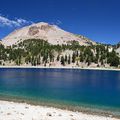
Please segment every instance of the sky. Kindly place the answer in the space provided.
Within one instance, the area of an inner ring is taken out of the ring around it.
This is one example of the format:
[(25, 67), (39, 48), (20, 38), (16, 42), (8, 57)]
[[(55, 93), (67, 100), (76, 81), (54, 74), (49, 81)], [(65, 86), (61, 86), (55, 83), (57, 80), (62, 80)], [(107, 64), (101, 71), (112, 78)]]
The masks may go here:
[(55, 24), (67, 31), (77, 34), (83, 35), (94, 41), (99, 42), (110, 44), (115, 44), (119, 42), (120, 42), (120, 0), (0, 0), (0, 40), (14, 30), (33, 23), (42, 22), (47, 22), (51, 24)]

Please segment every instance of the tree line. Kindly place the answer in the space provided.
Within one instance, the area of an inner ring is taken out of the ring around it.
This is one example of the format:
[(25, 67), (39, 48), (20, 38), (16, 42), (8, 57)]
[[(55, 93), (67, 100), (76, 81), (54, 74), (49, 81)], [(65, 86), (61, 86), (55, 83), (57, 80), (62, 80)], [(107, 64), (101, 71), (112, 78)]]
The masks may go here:
[[(56, 61), (56, 62), (60, 62), (60, 64), (64, 66), (67, 65), (74, 64), (79, 67), (80, 63), (84, 63), (88, 65), (86, 66), (90, 66), (93, 63), (97, 64), (98, 68), (100, 66), (105, 66), (105, 64), (110, 64), (108, 65), (118, 67), (120, 63), (119, 56), (118, 56), (113, 47), (112, 51), (109, 51), (109, 46), (105, 45), (98, 45), (84, 46), (80, 46), (78, 42), (74, 41), (73, 41), (66, 45), (65, 44), (61, 45), (52, 45), (47, 42), (48, 41), (42, 40), (30, 39), (19, 43), (18, 45), (8, 46), (10, 47), (4, 47), (1, 43), (0, 48), (0, 64), (2, 65), (6, 65), (7, 62), (12, 63), (13, 63), (16, 65), (29, 64), (33, 66), (42, 65), (46, 66), (46, 64), (48, 64), (50, 65)], [(73, 52), (68, 53), (65, 51), (71, 51)]]

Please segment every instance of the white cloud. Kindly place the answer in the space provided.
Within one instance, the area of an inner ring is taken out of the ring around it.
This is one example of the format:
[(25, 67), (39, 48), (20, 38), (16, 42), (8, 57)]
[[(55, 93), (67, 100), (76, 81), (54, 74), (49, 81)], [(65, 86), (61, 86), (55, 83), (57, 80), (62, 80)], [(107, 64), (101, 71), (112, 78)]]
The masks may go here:
[(62, 21), (58, 20), (57, 20), (56, 24), (58, 25), (62, 24)]
[(54, 21), (56, 22), (51, 22), (51, 24), (56, 25), (61, 25), (62, 23), (62, 21), (58, 20)]
[(21, 18), (12, 20), (7, 18), (8, 17), (1, 16), (0, 14), (0, 26), (4, 27), (2, 26), (14, 27), (18, 27), (28, 24), (33, 23), (30, 21), (28, 21)]

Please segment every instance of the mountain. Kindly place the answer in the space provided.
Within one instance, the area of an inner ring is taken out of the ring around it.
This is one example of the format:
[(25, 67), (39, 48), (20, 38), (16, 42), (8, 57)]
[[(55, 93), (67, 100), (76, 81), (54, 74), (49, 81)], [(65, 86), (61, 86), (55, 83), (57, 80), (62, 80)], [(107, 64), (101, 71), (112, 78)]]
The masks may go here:
[[(117, 55), (116, 49), (120, 46), (118, 45), (117, 47), (98, 43), (98, 44), (94, 42), (83, 36), (74, 34), (63, 30), (57, 26), (55, 25), (49, 25), (51, 24), (40, 22), (42, 23), (35, 24), (28, 26), (22, 28), (18, 30), (16, 30), (7, 36), (7, 37), (3, 38), (0, 44), (2, 43), (4, 45), (0, 45), (0, 65), (5, 66), (37, 66), (52, 67), (50, 66), (57, 67), (64, 67), (64, 66), (73, 68), (74, 67), (81, 67), (79, 68), (89, 67), (93, 68), (98, 67), (110, 68), (112, 67), (119, 68), (120, 66), (120, 57), (118, 53)], [(12, 47), (7, 47), (7, 46), (11, 46)]]
[(48, 43), (55, 45), (59, 44), (59, 45), (71, 43), (69, 42), (73, 41), (78, 41), (80, 45), (84, 45), (87, 46), (92, 44), (95, 45), (96, 43), (80, 35), (76, 35), (72, 33), (68, 32), (67, 32), (63, 30), (57, 26), (55, 25), (51, 25), (47, 23), (41, 22), (39, 23), (30, 25), (14, 31), (4, 38), (2, 40), (3, 45), (8, 46), (9, 46), (20, 43), (21, 42), (28, 39), (42, 39), (48, 41)]
[(116, 52), (120, 55), (120, 42), (117, 43), (117, 44), (112, 47), (114, 47)]

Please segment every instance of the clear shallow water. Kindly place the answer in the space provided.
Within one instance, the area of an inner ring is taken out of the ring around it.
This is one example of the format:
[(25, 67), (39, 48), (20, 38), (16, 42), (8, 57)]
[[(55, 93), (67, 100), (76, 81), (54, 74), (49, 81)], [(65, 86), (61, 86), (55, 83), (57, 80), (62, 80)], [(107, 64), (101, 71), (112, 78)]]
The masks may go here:
[(103, 110), (107, 112), (110, 111), (115, 114), (119, 116), (120, 116), (120, 72), (114, 71), (106, 71), (86, 70), (82, 70), (60, 69), (10, 69), (2, 68), (4, 69), (0, 69), (0, 98), (7, 97), (13, 97), (17, 99), (22, 99), (31, 100), (35, 102), (44, 102), (53, 104), (53, 103), (58, 105), (61, 106), (61, 105), (72, 106), (73, 109), (81, 107), (96, 108), (100, 110)]

